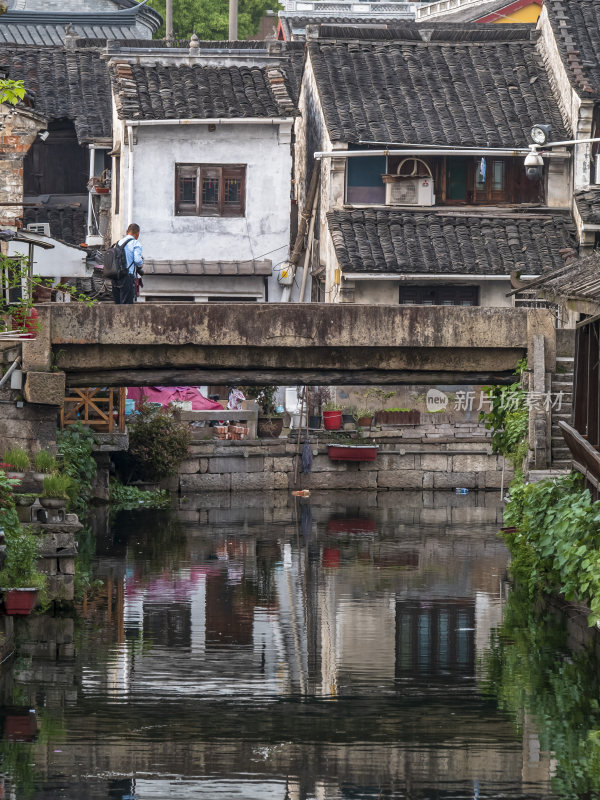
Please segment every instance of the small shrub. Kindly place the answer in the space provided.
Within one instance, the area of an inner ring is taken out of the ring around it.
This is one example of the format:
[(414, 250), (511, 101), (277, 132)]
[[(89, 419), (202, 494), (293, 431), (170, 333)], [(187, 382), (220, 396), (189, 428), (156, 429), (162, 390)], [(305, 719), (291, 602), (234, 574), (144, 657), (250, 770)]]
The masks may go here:
[[(15, 478), (9, 478), (4, 471), (0, 470), (0, 512), (5, 509), (14, 509), (15, 502), (14, 497), (14, 491), (20, 484), (20, 480)], [(0, 524), (2, 524), (2, 518), (0, 515)]]
[(46, 585), (46, 576), (37, 570), (38, 548), (38, 538), (30, 531), (21, 527), (18, 522), (12, 524), (7, 520), (4, 526), (6, 541), (6, 560), (3, 568), (0, 572), (0, 586), (7, 588), (35, 588), (43, 591)]
[(323, 411), (341, 411), (343, 410), (342, 406), (338, 403), (334, 402), (325, 402), (322, 407)]
[(113, 509), (118, 510), (132, 510), (138, 508), (169, 508), (171, 500), (168, 493), (164, 490), (152, 491), (142, 490), (134, 486), (125, 486), (116, 480), (112, 479), (110, 483), (110, 501)]
[(143, 480), (156, 481), (176, 474), (181, 462), (187, 457), (190, 439), (190, 432), (188, 426), (175, 420), (171, 409), (156, 409), (145, 404), (140, 407), (138, 416), (129, 429), (129, 446), (130, 474), (136, 474)]
[(37, 472), (50, 474), (57, 471), (58, 465), (56, 458), (48, 451), (42, 450), (34, 455), (34, 467)]
[(29, 469), (30, 465), (30, 458), (26, 451), (20, 447), (16, 446), (4, 452), (4, 462), (13, 467), (15, 471), (23, 472)]
[(277, 385), (257, 385), (255, 386), (248, 386), (240, 387), (247, 398), (255, 400), (259, 406), (262, 416), (270, 417), (281, 416), (277, 413), (275, 401), (277, 389)]
[(86, 509), (87, 504), (91, 491), (91, 487), (97, 473), (97, 464), (92, 454), (95, 441), (94, 433), (79, 423), (59, 432), (57, 439), (58, 451), (63, 460), (63, 470), (71, 479), (71, 487), (69, 491), (70, 502), (68, 507), (80, 512)]
[(48, 475), (44, 478), (43, 485), (43, 496), (49, 498), (58, 498), (69, 499), (73, 483), (69, 475), (61, 473)]

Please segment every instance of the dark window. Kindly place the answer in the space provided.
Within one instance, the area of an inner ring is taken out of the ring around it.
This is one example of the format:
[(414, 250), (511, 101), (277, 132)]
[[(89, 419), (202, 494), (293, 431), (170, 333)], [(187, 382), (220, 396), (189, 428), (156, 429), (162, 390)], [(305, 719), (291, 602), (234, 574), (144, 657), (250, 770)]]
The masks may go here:
[(38, 136), (25, 157), (23, 166), (24, 174), (24, 194), (31, 196), (43, 194), (87, 194), (87, 182), (89, 178), (89, 151), (79, 144), (73, 123), (68, 120), (57, 120), (48, 125), (49, 135), (44, 142)]
[(431, 305), (474, 306), (479, 305), (479, 286), (450, 285), (435, 284), (431, 285), (400, 285), (399, 304)]
[(175, 211), (176, 215), (207, 216), (245, 216), (245, 179), (246, 167), (242, 165), (177, 165), (175, 183)]
[(347, 176), (347, 202), (362, 204), (385, 204), (385, 186), (381, 176), (386, 173), (386, 156), (374, 156), (372, 157), (353, 157), (348, 159)]

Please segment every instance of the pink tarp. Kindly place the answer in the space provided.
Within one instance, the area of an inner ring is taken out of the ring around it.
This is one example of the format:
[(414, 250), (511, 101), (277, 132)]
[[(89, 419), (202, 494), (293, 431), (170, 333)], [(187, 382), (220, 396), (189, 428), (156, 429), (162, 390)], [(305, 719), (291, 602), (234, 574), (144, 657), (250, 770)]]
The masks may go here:
[(172, 402), (191, 401), (193, 410), (214, 410), (223, 409), (222, 404), (207, 398), (196, 387), (128, 387), (127, 394), (128, 399), (134, 399), (137, 407), (143, 397), (147, 402), (160, 403), (166, 407)]

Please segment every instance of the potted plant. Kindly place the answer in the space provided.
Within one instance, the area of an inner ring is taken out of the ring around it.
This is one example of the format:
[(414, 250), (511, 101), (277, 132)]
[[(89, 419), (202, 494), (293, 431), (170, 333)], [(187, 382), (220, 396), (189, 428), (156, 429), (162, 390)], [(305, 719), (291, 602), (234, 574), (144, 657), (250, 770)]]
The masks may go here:
[(364, 408), (360, 408), (355, 410), (354, 415), (354, 419), (357, 425), (362, 428), (370, 428), (373, 420), (373, 413), (371, 410)]
[(22, 480), (25, 476), (25, 472), (30, 468), (30, 461), (29, 456), (23, 448), (16, 446), (4, 452), (5, 471), (9, 478), (17, 478)]
[(320, 429), (321, 427), (323, 405), (331, 400), (329, 388), (324, 386), (317, 386), (315, 387), (308, 387), (307, 397), (308, 409), (308, 424), (310, 429)]
[(323, 405), (323, 416), (324, 428), (327, 430), (340, 430), (342, 423), (342, 408), (336, 402), (328, 402)]
[(42, 483), (47, 474), (48, 475), (58, 471), (58, 462), (53, 454), (46, 450), (41, 450), (34, 455), (34, 479)]
[(7, 537), (6, 560), (3, 568), (0, 572), (0, 585), (3, 594), (6, 613), (12, 615), (25, 615), (30, 613), (35, 605), (40, 593), (45, 589), (47, 577), (37, 570), (38, 548), (38, 540), (29, 530), (13, 529)]
[(72, 479), (67, 474), (58, 473), (45, 476), (43, 483), (43, 493), (39, 501), (44, 508), (55, 510), (64, 508), (69, 498), (69, 490), (72, 485)]
[(282, 432), (283, 426), (283, 416), (276, 410), (275, 399), (277, 389), (277, 385), (256, 385), (242, 388), (247, 398), (255, 400), (259, 407), (260, 411), (257, 424), (257, 434), (259, 438), (278, 438)]

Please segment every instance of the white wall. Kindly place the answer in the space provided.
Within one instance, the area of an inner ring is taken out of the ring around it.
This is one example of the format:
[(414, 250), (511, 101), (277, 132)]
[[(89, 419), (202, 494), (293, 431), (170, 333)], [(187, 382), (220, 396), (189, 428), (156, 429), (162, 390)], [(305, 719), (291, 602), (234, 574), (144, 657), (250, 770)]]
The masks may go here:
[[(214, 132), (208, 132), (208, 125), (162, 126), (145, 126), (137, 129), (137, 143), (133, 147), (133, 198), (131, 220), (128, 219), (128, 145), (122, 147), (121, 180), (121, 214), (114, 220), (119, 229), (124, 229), (130, 221), (140, 224), (144, 256), (148, 259), (233, 261), (271, 259), (274, 267), (287, 258), (289, 246), (291, 167), (290, 124), (272, 125), (270, 120), (264, 125), (219, 125)], [(177, 163), (246, 164), (246, 193), (245, 216), (228, 218), (215, 217), (175, 216), (175, 167)], [(272, 298), (280, 296), (275, 277), (270, 277), (269, 293)]]
[[(44, 238), (44, 241), (54, 245), (53, 249), (45, 250), (39, 247), (34, 248), (33, 274), (43, 277), (58, 278), (87, 277), (91, 272), (86, 269), (86, 253), (77, 248), (66, 245), (54, 239)], [(8, 255), (28, 255), (28, 244), (21, 242), (8, 242)]]
[[(389, 280), (363, 281), (358, 280), (353, 282), (355, 287), (354, 298), (354, 303), (377, 305), (396, 305), (399, 301), (399, 291), (400, 281)], [(512, 307), (513, 303), (512, 298), (507, 298), (506, 294), (511, 288), (509, 279), (478, 281), (477, 276), (473, 276), (473, 281), (461, 281), (462, 284), (468, 283), (480, 285), (480, 305), (487, 307)], [(439, 275), (439, 283), (449, 284), (453, 282), (450, 275)], [(418, 278), (410, 283), (419, 283)], [(427, 280), (427, 284), (433, 282)], [(341, 282), (345, 283), (343, 277)]]

